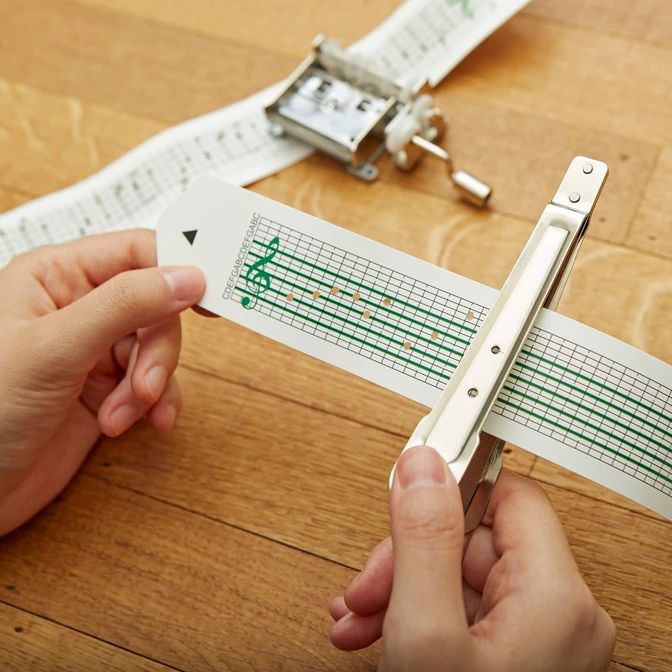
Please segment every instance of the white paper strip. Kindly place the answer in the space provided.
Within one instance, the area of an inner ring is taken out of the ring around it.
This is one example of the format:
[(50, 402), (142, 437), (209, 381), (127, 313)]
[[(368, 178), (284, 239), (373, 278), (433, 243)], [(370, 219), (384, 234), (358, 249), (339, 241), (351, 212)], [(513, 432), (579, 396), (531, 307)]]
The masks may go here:
[(71, 240), (88, 234), (137, 227), (154, 228), (159, 212), (185, 189), (188, 184), (202, 174), (213, 174), (235, 184), (247, 184), (278, 171), (308, 156), (312, 150), (291, 138), (274, 138), (269, 134), (263, 108), (281, 90), (278, 84), (236, 104), (171, 128), (155, 136), (97, 173), (71, 187), (30, 202), (0, 216), (0, 268), (16, 254), (43, 244)]
[(527, 4), (530, 0), (411, 0), (401, 5), (397, 11), (374, 31), (351, 47), (353, 51), (371, 58), (377, 67), (411, 83), (426, 78), (432, 87), (437, 85), (452, 69), (480, 43)]
[[(428, 406), (433, 406), (497, 294), (492, 289), (248, 191), (205, 176), (161, 216), (157, 232), (159, 260), (162, 264), (194, 263), (203, 269), (208, 280), (202, 306), (267, 336)], [(624, 343), (556, 313), (543, 310), (484, 428), (489, 432), (604, 485), (672, 519), (672, 367)], [(186, 229), (197, 231), (192, 245), (183, 233)]]

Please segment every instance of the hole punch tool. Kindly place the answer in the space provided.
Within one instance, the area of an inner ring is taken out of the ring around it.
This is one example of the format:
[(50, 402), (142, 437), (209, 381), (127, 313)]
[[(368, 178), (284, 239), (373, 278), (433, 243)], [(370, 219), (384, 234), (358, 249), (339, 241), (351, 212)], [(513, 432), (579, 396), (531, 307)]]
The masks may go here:
[(288, 134), (343, 162), (350, 173), (367, 181), (374, 181), (380, 175), (375, 161), (386, 151), (391, 155), (396, 166), (403, 170), (413, 170), (425, 153), (430, 153), (445, 163), (451, 180), (461, 197), (477, 207), (485, 207), (492, 193), (491, 187), (467, 171), (454, 169), (451, 155), (435, 143), (446, 131), (445, 117), (435, 105), (428, 84), (424, 79), (412, 85), (391, 77), (368, 63), (363, 57), (347, 53), (336, 43), (320, 35), (313, 41), (313, 53), (290, 75), (287, 85), (274, 101), (264, 109), (271, 124), (271, 132), (278, 135)]
[(607, 177), (608, 169), (605, 163), (583, 157), (576, 157), (572, 161), (552, 201), (545, 209), (496, 300), (431, 412), (420, 420), (404, 449), (423, 444), (434, 447), (444, 458), (459, 484), (465, 515), (465, 532), (472, 531), (480, 522), (502, 466), (502, 440), (482, 430), (486, 419), (497, 398), (542, 307), (552, 309), (556, 307), (589, 224), (589, 220)]

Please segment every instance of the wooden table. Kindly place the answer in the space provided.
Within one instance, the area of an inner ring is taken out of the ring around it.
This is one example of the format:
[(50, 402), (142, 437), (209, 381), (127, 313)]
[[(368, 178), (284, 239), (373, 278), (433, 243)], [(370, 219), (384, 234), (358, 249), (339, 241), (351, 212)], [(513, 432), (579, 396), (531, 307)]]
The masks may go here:
[[(0, 657), (2, 670), (372, 670), (378, 651), (342, 654), (328, 644), (326, 602), (346, 585), (388, 527), (386, 474), (423, 409), (416, 405), (224, 321), (207, 320), (187, 314), (180, 376), (186, 407), (175, 431), (164, 437), (142, 425), (118, 440), (101, 441), (67, 491), (32, 522), (0, 542)], [(608, 161), (612, 174), (559, 310), (670, 362), (672, 358), (672, 21), (669, 0), (536, 0), (464, 61), (438, 89), (438, 99), (451, 113), (450, 147), (460, 163), (496, 186), (491, 210), (481, 213), (457, 202), (442, 170), (429, 160), (412, 175), (399, 175), (387, 164), (377, 184), (361, 184), (325, 158), (315, 157), (253, 186), (257, 191), (498, 288), (573, 155), (586, 154)], [(320, 30), (349, 43), (378, 24), (395, 6), (394, 0), (319, 2), (263, 0), (1, 0), (0, 5), (0, 208), (6, 209), (79, 180), (167, 126), (241, 99), (291, 72)], [(672, 668), (672, 527), (651, 512), (515, 447), (507, 449), (508, 466), (541, 481), (557, 508), (587, 582), (620, 628), (613, 670), (668, 671)]]

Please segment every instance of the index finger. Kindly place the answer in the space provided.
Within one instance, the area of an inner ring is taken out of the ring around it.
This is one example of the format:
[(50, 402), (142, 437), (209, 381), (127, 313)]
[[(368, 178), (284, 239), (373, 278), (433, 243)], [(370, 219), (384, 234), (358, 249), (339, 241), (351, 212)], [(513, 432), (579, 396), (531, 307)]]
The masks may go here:
[(44, 284), (47, 279), (47, 275), (57, 268), (61, 274), (93, 287), (99, 286), (114, 276), (125, 271), (151, 267), (156, 265), (156, 237), (153, 231), (146, 229), (131, 229), (131, 230), (87, 236), (70, 242), (51, 245), (36, 249), (22, 257), (17, 263), (27, 265), (28, 270)]
[(508, 470), (502, 470), (481, 523), (492, 528), (494, 549), (500, 557), (508, 551), (520, 551), (527, 557), (535, 558), (535, 565), (548, 568), (554, 566), (571, 564), (576, 567), (568, 541), (559, 519), (549, 498), (540, 486), (530, 479)]

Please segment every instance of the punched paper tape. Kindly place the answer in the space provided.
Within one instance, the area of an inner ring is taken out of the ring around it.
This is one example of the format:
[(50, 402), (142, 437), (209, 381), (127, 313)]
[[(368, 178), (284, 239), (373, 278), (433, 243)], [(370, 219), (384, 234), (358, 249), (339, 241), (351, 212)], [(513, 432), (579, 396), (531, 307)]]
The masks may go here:
[[(208, 281), (201, 306), (262, 334), (428, 406), (433, 406), (497, 294), (490, 288), (246, 190), (211, 177), (201, 178), (161, 216), (156, 232), (160, 264), (196, 264), (204, 270)], [(552, 311), (543, 309), (485, 426), (486, 431), (618, 492), (672, 520), (672, 367), (626, 344)]]
[[(291, 165), (309, 155), (311, 148), (290, 138), (276, 138), (270, 134), (263, 108), (277, 96), (284, 84), (279, 83), (241, 102), (169, 129), (149, 140), (99, 172), (74, 186), (19, 207), (0, 216), (0, 268), (14, 255), (42, 244), (67, 241), (87, 234), (136, 227), (153, 227), (160, 212), (196, 178), (203, 174), (213, 174), (235, 184), (248, 184)], [(375, 62), (379, 68), (411, 81), (425, 76), (434, 85), (487, 36), (525, 5), (530, 0), (408, 0), (381, 25), (350, 48)]]

